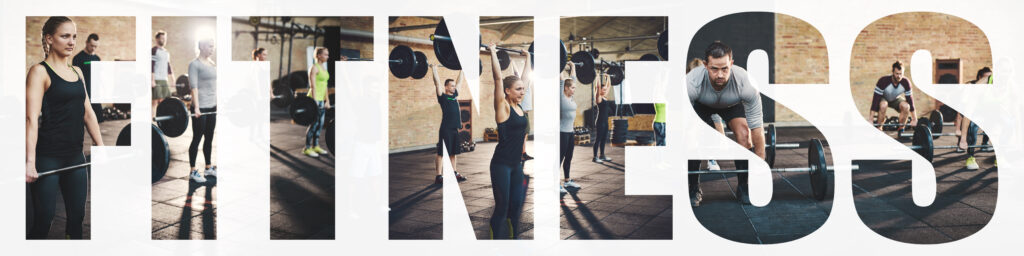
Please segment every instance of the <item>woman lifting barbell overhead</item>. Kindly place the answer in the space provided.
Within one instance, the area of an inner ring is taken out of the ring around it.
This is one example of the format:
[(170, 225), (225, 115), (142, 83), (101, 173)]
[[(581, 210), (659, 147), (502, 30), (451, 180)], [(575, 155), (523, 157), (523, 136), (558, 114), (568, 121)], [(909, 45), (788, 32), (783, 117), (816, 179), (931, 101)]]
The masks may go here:
[(568, 193), (567, 188), (577, 190), (582, 187), (570, 178), (571, 164), (575, 147), (575, 143), (574, 122), (576, 118), (577, 104), (573, 98), (576, 88), (576, 84), (575, 80), (576, 74), (576, 68), (571, 62), (567, 62), (564, 70), (569, 70), (568, 74), (561, 72), (560, 109), (560, 161), (563, 171), (563, 179), (560, 185), (560, 194), (564, 194)]
[[(212, 163), (212, 147), (214, 132), (216, 124), (216, 113), (203, 115), (203, 112), (217, 112), (216, 83), (217, 78), (216, 63), (210, 58), (214, 55), (215, 44), (212, 38), (197, 40), (198, 56), (188, 65), (189, 83), (192, 88), (191, 95), (193, 100), (192, 109), (192, 138), (189, 149), (190, 179), (198, 183), (205, 183), (208, 177), (216, 176), (216, 169)], [(205, 162), (205, 167), (202, 174), (196, 167), (196, 160), (198, 153), (200, 140), (204, 143), (202, 150)]]
[[(514, 239), (518, 237), (517, 231), (519, 224), (527, 187), (524, 182), (522, 150), (528, 122), (526, 115), (521, 106), (525, 92), (525, 86), (531, 78), (532, 68), (527, 60), (522, 77), (512, 76), (502, 77), (495, 43), (488, 45), (491, 67), (494, 84), (494, 108), (498, 134), (498, 142), (490, 163), (490, 174), (495, 204), (494, 211), (489, 222), (492, 239)], [(529, 57), (529, 52), (523, 51), (524, 56)]]
[[(317, 157), (321, 154), (327, 154), (328, 152), (319, 146), (319, 141), (320, 133), (323, 128), (326, 110), (330, 108), (330, 100), (327, 96), (328, 90), (328, 82), (330, 78), (330, 73), (323, 68), (329, 57), (329, 50), (324, 47), (318, 47), (314, 49), (315, 55), (315, 62), (309, 71), (309, 87), (307, 96), (315, 101), (319, 111), (313, 123), (308, 126), (303, 154), (312, 157)], [(347, 58), (342, 59), (347, 61)]]
[(83, 226), (89, 182), (87, 168), (83, 167), (40, 177), (36, 170), (49, 170), (86, 163), (83, 150), (85, 127), (95, 146), (103, 146), (99, 125), (90, 104), (81, 70), (71, 65), (70, 59), (75, 47), (77, 34), (76, 24), (68, 17), (49, 17), (42, 28), (42, 43), (45, 59), (39, 63), (31, 66), (26, 78), (26, 182), (30, 183), (33, 213), (28, 239), (46, 239), (55, 214), (56, 197), (59, 190), (65, 203), (67, 217), (66, 238), (81, 239), (83, 235)]
[[(712, 115), (718, 113), (734, 133), (735, 139), (741, 146), (752, 151), (761, 159), (765, 159), (765, 138), (764, 134), (760, 94), (749, 79), (746, 70), (733, 64), (732, 51), (728, 46), (716, 40), (705, 49), (706, 66), (695, 68), (687, 74), (687, 90), (689, 98), (697, 115), (706, 123), (713, 127)], [(702, 200), (702, 192), (699, 186), (699, 174), (690, 174), (689, 179), (691, 206), (698, 206)], [(738, 173), (737, 195), (743, 204), (749, 204), (747, 173)], [(699, 170), (700, 162), (691, 160), (688, 164), (689, 171)], [(737, 169), (748, 169), (747, 161), (737, 160), (735, 164)]]

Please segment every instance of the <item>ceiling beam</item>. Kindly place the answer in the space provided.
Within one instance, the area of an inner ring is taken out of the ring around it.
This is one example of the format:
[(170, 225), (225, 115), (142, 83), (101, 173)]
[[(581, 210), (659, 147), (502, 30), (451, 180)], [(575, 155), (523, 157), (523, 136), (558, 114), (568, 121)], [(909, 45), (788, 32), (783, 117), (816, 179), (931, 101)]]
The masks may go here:
[(502, 35), (500, 41), (505, 41), (517, 32), (528, 23), (514, 23), (516, 24), (511, 24), (506, 28), (501, 31)]
[[(649, 39), (640, 39), (633, 43), (627, 43), (627, 46), (618, 51), (623, 51), (617, 55), (617, 58), (620, 58), (628, 52), (625, 52), (625, 51), (627, 47), (631, 47), (635, 48), (635, 47), (640, 45), (646, 41), (651, 39), (647, 38)], [(645, 34), (651, 34), (658, 33), (663, 31), (663, 24), (659, 24), (661, 25), (650, 28)], [(655, 49), (657, 49), (657, 45), (655, 45)]]
[(588, 37), (598, 30), (616, 19), (616, 17), (606, 17), (604, 18), (603, 18), (599, 21), (592, 24), (583, 30), (576, 34), (577, 37), (583, 36), (587, 36)]

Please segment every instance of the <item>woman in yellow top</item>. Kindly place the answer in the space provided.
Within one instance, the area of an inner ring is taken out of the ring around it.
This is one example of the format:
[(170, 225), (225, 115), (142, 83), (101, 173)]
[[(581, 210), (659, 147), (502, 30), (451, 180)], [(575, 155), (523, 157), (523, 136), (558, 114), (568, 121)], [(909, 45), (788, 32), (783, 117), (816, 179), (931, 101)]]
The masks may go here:
[(317, 104), (319, 115), (309, 127), (307, 131), (305, 147), (303, 154), (312, 157), (317, 157), (321, 154), (325, 154), (328, 152), (319, 146), (319, 142), (320, 132), (323, 127), (326, 109), (330, 109), (330, 102), (327, 94), (330, 75), (323, 67), (324, 63), (328, 60), (329, 52), (327, 48), (321, 47), (315, 48), (315, 58), (316, 62), (313, 67), (309, 69), (309, 88), (307, 96), (313, 99)]

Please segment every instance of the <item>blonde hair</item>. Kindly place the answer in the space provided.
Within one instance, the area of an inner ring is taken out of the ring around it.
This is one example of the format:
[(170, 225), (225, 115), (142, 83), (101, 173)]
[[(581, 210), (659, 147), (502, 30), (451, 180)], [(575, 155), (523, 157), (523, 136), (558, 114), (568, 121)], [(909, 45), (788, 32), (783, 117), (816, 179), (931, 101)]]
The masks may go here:
[(315, 61), (319, 61), (318, 60), (315, 56), (320, 54), (324, 51), (328, 50), (327, 48), (320, 46), (322, 47), (316, 47), (314, 50), (315, 54), (314, 59)]
[(47, 19), (42, 28), (41, 39), (44, 57), (48, 57), (51, 47), (46, 41), (46, 36), (53, 36), (59, 26), (65, 23), (69, 22), (73, 22), (71, 19), (65, 16), (54, 16)]

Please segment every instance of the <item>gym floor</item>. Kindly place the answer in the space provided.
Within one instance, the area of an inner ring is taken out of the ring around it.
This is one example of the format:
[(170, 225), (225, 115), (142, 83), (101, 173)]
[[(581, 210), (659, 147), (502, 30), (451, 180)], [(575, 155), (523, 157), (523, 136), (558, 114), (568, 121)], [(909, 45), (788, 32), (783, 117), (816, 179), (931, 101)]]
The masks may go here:
[[(389, 239), (441, 239), (443, 222), (442, 186), (434, 185), (436, 149), (432, 148), (428, 150), (391, 154), (389, 158), (389, 206), (391, 210), (389, 217)], [(478, 142), (475, 151), (459, 154), (457, 170), (469, 179), (459, 184), (477, 239), (489, 239), (489, 222), (494, 206), (493, 194), (489, 174), (489, 163), (497, 142)], [(527, 161), (524, 167), (528, 185), (527, 195), (522, 213), (520, 230), (520, 239), (533, 239), (533, 183), (530, 179), (533, 171), (533, 161)], [(527, 152), (533, 153), (533, 141), (526, 141)]]

